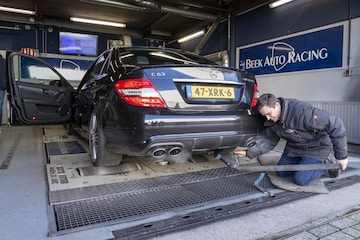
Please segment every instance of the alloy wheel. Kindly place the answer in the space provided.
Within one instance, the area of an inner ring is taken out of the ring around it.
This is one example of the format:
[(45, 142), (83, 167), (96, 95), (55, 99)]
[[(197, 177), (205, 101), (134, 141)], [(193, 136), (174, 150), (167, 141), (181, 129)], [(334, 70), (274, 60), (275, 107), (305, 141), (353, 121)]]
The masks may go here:
[(98, 128), (97, 124), (98, 124), (96, 115), (94, 114), (93, 114), (90, 119), (89, 130), (89, 145), (90, 149), (91, 159), (95, 162), (98, 156), (99, 140), (99, 135)]

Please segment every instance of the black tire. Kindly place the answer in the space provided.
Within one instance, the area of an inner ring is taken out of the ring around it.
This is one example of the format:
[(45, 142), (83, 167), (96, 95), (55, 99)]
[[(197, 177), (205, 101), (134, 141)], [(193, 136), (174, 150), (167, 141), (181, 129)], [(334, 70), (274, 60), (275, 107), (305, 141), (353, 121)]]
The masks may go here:
[(117, 154), (111, 152), (106, 149), (106, 140), (104, 136), (103, 130), (99, 122), (97, 115), (93, 112), (91, 115), (89, 125), (89, 144), (91, 159), (94, 165), (99, 167), (119, 165), (123, 159), (123, 155)]

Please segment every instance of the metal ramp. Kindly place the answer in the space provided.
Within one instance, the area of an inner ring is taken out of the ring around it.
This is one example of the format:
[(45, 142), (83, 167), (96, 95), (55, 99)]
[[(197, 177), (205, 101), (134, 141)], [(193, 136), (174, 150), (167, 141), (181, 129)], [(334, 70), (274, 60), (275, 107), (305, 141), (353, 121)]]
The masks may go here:
[[(102, 185), (76, 189), (56, 191), (49, 194), (50, 202), (53, 206), (57, 224), (56, 232), (75, 230), (86, 227), (90, 225), (108, 222), (109, 224), (128, 223), (140, 219), (151, 218), (165, 214), (197, 208), (211, 204), (219, 200), (231, 199), (238, 198), (246, 194), (257, 193), (258, 191), (252, 184), (258, 176), (258, 174), (241, 174), (228, 168), (221, 168), (204, 171), (140, 180)], [(271, 188), (271, 183), (267, 180), (263, 182), (263, 188)]]
[[(244, 199), (239, 198), (237, 201), (224, 203), (223, 201), (219, 201), (217, 205), (207, 207), (203, 209), (199, 209), (186, 213), (179, 214), (162, 220), (151, 220), (145, 223), (139, 223), (135, 226), (125, 227), (119, 229), (112, 232), (114, 237), (110, 240), (131, 240), (150, 239), (150, 237), (156, 238), (156, 237), (176, 231), (197, 227), (199, 225), (205, 224), (225, 219), (231, 217), (244, 215), (251, 212), (259, 211), (266, 208), (284, 204), (292, 201), (301, 199), (316, 195), (316, 193), (282, 191), (273, 196), (263, 196), (259, 197), (252, 196), (252, 198)], [(356, 175), (349, 177), (325, 182), (326, 187), (330, 190), (333, 190), (351, 185), (360, 182), (360, 176)], [(297, 232), (284, 234), (282, 237), (289, 237), (296, 234)], [(280, 236), (267, 239), (283, 239)]]
[[(226, 167), (220, 161), (206, 159), (173, 166), (164, 166), (152, 163), (144, 159), (133, 159), (125, 162), (113, 169), (94, 169), (90, 160), (86, 143), (82, 139), (75, 136), (68, 136), (65, 129), (61, 127), (44, 127), (44, 142), (48, 161), (47, 170), (49, 191), (50, 215), (54, 220), (50, 227), (50, 235), (60, 235), (92, 228), (117, 224), (124, 226), (131, 225), (139, 222), (147, 222), (151, 219), (159, 219), (171, 216), (177, 213), (200, 209), (225, 200), (233, 200), (253, 194), (262, 194), (253, 184), (259, 174), (255, 173), (244, 174)], [(266, 179), (260, 184), (265, 188), (272, 188), (270, 180)], [(109, 172), (109, 174), (98, 174), (103, 172)]]

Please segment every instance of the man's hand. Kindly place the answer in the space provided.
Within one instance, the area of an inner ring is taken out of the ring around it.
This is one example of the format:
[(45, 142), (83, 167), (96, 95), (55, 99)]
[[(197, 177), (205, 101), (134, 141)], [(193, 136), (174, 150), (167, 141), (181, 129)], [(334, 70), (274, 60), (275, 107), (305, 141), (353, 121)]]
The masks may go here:
[(345, 170), (347, 167), (348, 163), (348, 159), (346, 158), (347, 159), (338, 160), (339, 165), (340, 163), (341, 170)]
[(237, 158), (241, 158), (246, 157), (246, 151), (244, 150), (235, 150), (234, 153), (235, 154)]

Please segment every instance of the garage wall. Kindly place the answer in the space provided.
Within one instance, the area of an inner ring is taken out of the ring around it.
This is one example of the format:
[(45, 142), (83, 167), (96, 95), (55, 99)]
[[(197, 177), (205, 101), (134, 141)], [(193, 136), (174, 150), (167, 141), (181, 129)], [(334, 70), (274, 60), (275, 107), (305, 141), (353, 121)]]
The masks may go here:
[[(344, 31), (342, 45), (342, 64), (338, 67), (332, 68), (328, 68), (306, 71), (293, 71), (285, 73), (260, 74), (256, 75), (262, 92), (271, 92), (280, 96), (297, 98), (308, 101), (360, 101), (360, 97), (357, 93), (357, 88), (360, 87), (360, 73), (359, 75), (360, 63), (355, 60), (360, 58), (359, 46), (355, 40), (360, 38), (359, 32), (352, 30), (349, 37), (349, 22), (341, 22), (340, 25), (344, 26)], [(354, 30), (360, 28), (360, 18), (351, 20), (351, 26)], [(350, 56), (349, 53), (349, 43), (350, 45)], [(239, 66), (239, 62), (236, 62), (237, 66)], [(272, 42), (277, 39), (271, 39)]]
[[(272, 92), (277, 95), (287, 97), (293, 97), (308, 101), (360, 101), (360, 96), (356, 94), (356, 90), (360, 85), (360, 76), (359, 72), (360, 66), (359, 58), (360, 54), (360, 47), (357, 43), (360, 38), (359, 30), (360, 26), (359, 18), (353, 16), (360, 16), (360, 1), (352, 0), (319, 0), (315, 1), (303, 0), (298, 0), (275, 9), (271, 9), (266, 5), (254, 11), (244, 14), (238, 16), (235, 21), (235, 52), (232, 52), (232, 62), (236, 62), (234, 66), (238, 67), (239, 63), (234, 58), (236, 55), (236, 48), (243, 47), (250, 44), (258, 44), (262, 42), (271, 41), (280, 38), (288, 37), (301, 32), (324, 28), (333, 24), (344, 25), (343, 52), (343, 62), (340, 68), (309, 71), (301, 71), (277, 74), (259, 75), (257, 78), (259, 82), (261, 92)], [(352, 75), (345, 75), (349, 68)], [(348, 57), (350, 57), (349, 66), (348, 65)]]
[(296, 0), (274, 9), (270, 9), (268, 5), (263, 6), (250, 12), (238, 15), (235, 20), (236, 34), (235, 32), (236, 44), (238, 46), (245, 45), (256, 42), (287, 35), (302, 31), (327, 25), (347, 20), (350, 18), (360, 17), (360, 1), (356, 0)]
[(360, 118), (360, 96), (357, 92), (360, 87), (360, 47), (358, 43), (360, 39), (360, 0), (319, 0), (315, 1), (305, 0), (297, 0), (276, 9), (271, 9), (266, 5), (254, 11), (237, 16), (232, 25), (232, 34), (231, 61), (234, 67), (239, 67), (240, 62), (236, 60), (236, 53), (239, 48), (291, 37), (295, 35), (338, 26), (343, 26), (343, 39), (339, 43), (342, 48), (342, 62), (340, 66), (307, 71), (293, 71), (284, 73), (258, 74), (257, 77), (261, 93), (271, 92), (278, 96), (301, 99), (309, 102), (315, 106), (336, 114), (344, 120), (348, 135), (348, 143), (360, 144), (360, 130), (358, 122)]
[(360, 88), (360, 45), (358, 44), (360, 37), (360, 18), (350, 20), (338, 23), (344, 27), (344, 32), (342, 44), (343, 46), (343, 61), (340, 67), (325, 69), (321, 69), (309, 71), (298, 71), (286, 73), (259, 75), (257, 77), (261, 93), (270, 92), (278, 96), (298, 99), (310, 102), (315, 106), (330, 112), (339, 116), (343, 119), (348, 133), (348, 143), (360, 144), (360, 128), (358, 122), (360, 118), (360, 95), (357, 93)]
[[(360, 144), (360, 126), (358, 122), (360, 118), (360, 95), (358, 91), (360, 87), (360, 47), (358, 43), (360, 39), (360, 0), (297, 0), (275, 9), (270, 9), (267, 4), (250, 12), (241, 14), (230, 19), (230, 24), (231, 37), (228, 45), (223, 45), (222, 50), (230, 49), (230, 62), (233, 67), (242, 68), (236, 56), (240, 48), (245, 48), (251, 46), (286, 38), (336, 26), (343, 26), (343, 39), (339, 43), (342, 50), (342, 60), (340, 66), (307, 71), (293, 71), (281, 73), (263, 74), (258, 74), (257, 77), (261, 93), (271, 92), (278, 96), (293, 98), (307, 101), (316, 107), (323, 109), (339, 116), (343, 119), (346, 127), (349, 143)], [(218, 49), (218, 43), (223, 41), (215, 41), (219, 38), (226, 39), (226, 35), (216, 35), (203, 47), (203, 55), (214, 56), (214, 51)], [(220, 30), (214, 34), (222, 32)]]
[[(83, 31), (65, 28), (35, 24), (31, 24), (17, 23), (5, 21), (0, 21), (0, 50), (6, 50), (19, 51), (23, 48), (31, 48), (38, 52), (42, 53), (59, 54), (59, 32), (66, 32), (86, 34), (96, 35), (98, 40), (97, 51), (98, 55), (107, 49), (107, 40), (118, 40), (123, 37), (116, 34), (112, 34), (95, 32)], [(132, 45), (145, 45), (146, 41), (143, 39), (132, 38)]]
[[(271, 92), (279, 96), (292, 97), (307, 101), (350, 101), (360, 102), (360, 94), (356, 94), (360, 86), (360, 46), (358, 43), (360, 40), (360, 1), (356, 0), (297, 0), (275, 9), (270, 9), (267, 4), (252, 11), (240, 14), (236, 17), (232, 17), (229, 25), (228, 21), (220, 23), (212, 38), (206, 44), (203, 49), (202, 54), (207, 55), (229, 49), (231, 67), (239, 68), (239, 62), (236, 62), (236, 57), (237, 49), (243, 47), (289, 37), (298, 34), (338, 25), (344, 25), (343, 40), (343, 58), (341, 67), (314, 70), (310, 71), (298, 71), (285, 73), (264, 75), (257, 75), (261, 92)], [(227, 30), (230, 24), (231, 37), (228, 42)]]
[[(331, 69), (295, 72), (265, 75), (257, 75), (261, 92), (272, 92), (280, 96), (297, 98), (308, 101), (360, 101), (360, 95), (355, 92), (360, 86), (360, 78), (359, 74), (360, 68), (360, 46), (358, 43), (360, 40), (360, 26), (359, 22), (360, 12), (360, 1), (356, 0), (297, 0), (275, 9), (270, 9), (267, 4), (252, 11), (240, 14), (230, 19), (230, 25), (231, 37), (229, 41), (227, 31), (229, 26), (228, 21), (220, 23), (212, 38), (206, 44), (203, 49), (202, 54), (207, 55), (229, 49), (230, 59), (230, 63), (232, 67), (239, 68), (239, 62), (236, 62), (236, 57), (237, 49), (246, 46), (288, 37), (297, 34), (308, 31), (312, 31), (334, 25), (344, 25), (343, 52), (343, 59), (341, 67)], [(349, 69), (351, 74), (346, 74)]]

